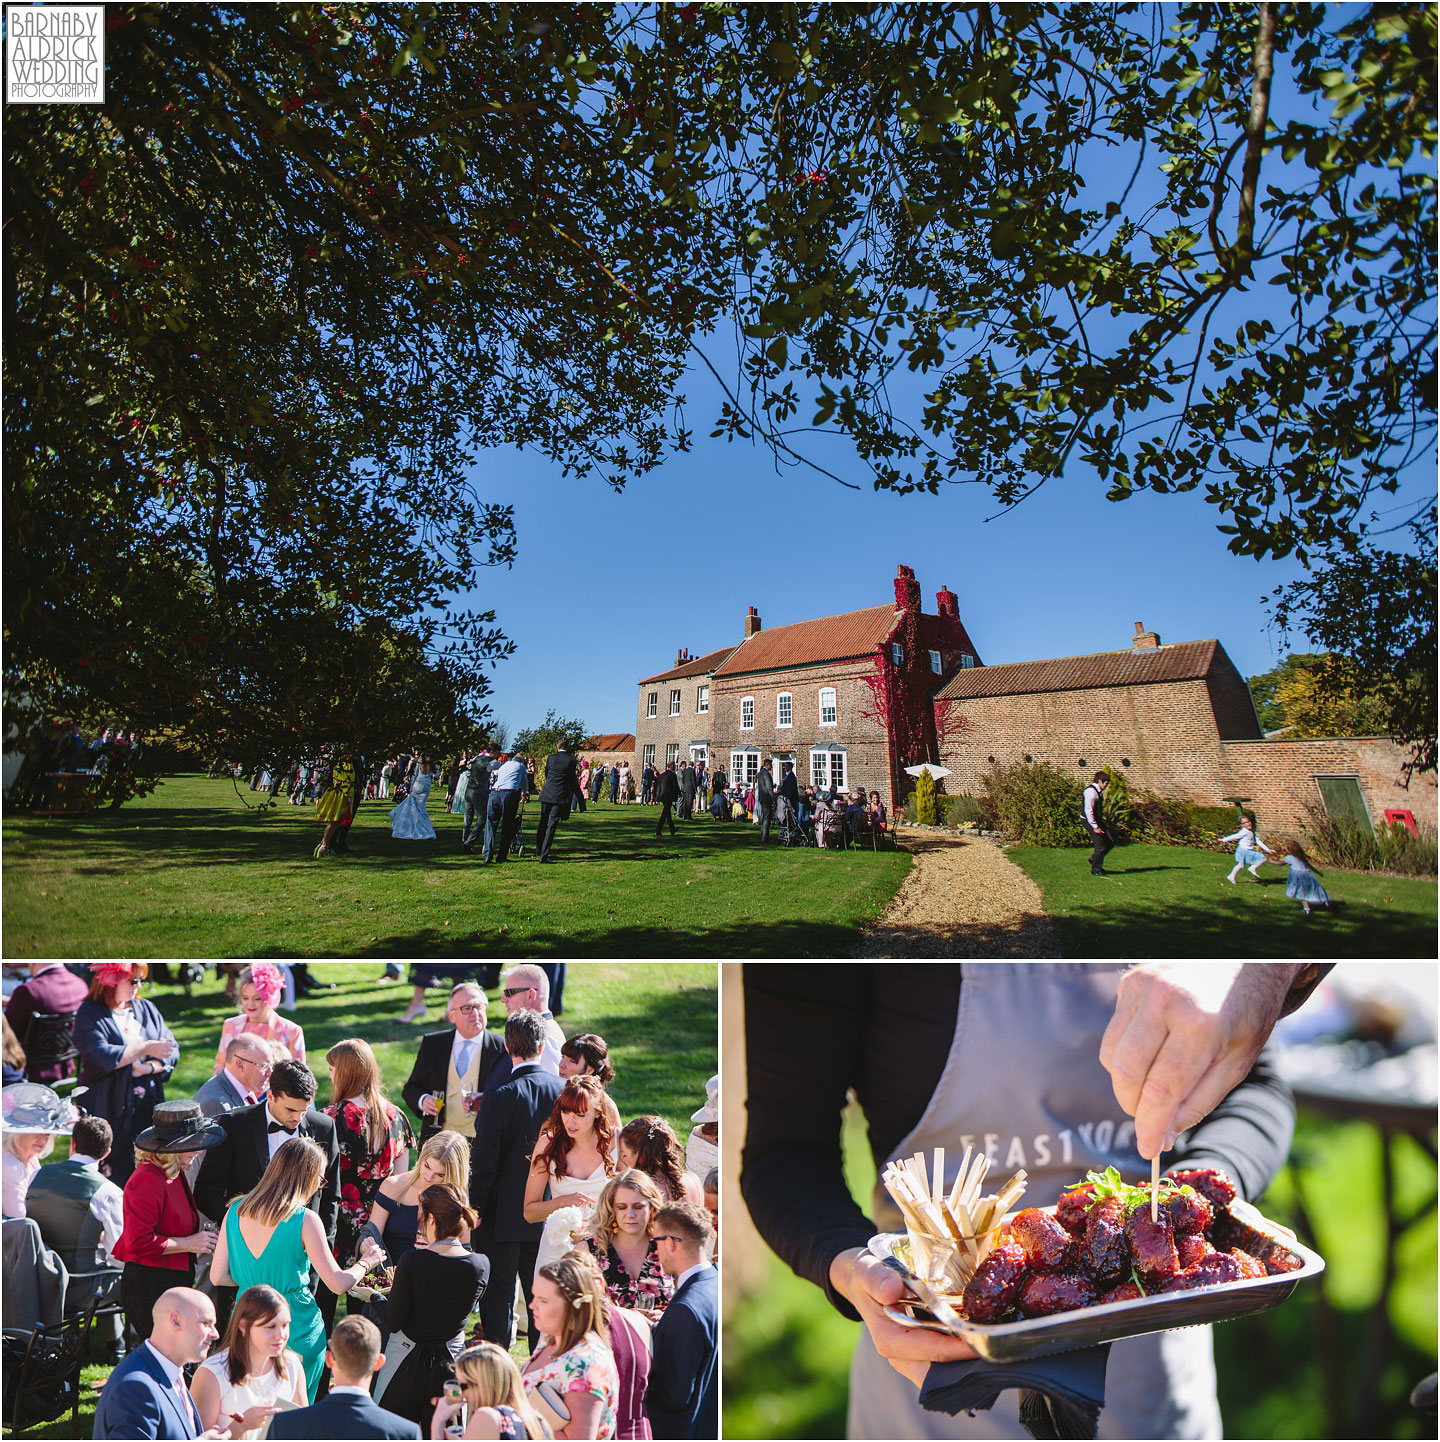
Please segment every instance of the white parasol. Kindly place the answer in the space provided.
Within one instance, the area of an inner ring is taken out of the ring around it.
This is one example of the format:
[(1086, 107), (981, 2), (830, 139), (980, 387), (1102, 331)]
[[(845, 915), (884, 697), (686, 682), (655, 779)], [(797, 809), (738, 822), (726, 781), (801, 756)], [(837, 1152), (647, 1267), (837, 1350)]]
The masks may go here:
[(952, 774), (948, 768), (929, 763), (922, 764), (903, 768), (906, 774), (917, 777), (924, 771), (928, 771), (933, 778), (938, 780)]

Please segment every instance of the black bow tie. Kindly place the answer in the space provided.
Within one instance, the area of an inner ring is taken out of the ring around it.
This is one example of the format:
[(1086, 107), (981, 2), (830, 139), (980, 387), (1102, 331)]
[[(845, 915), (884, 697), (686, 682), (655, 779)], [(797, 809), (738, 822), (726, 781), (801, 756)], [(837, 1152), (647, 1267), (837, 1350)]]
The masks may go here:
[(286, 1127), (280, 1123), (273, 1121), (268, 1123), (267, 1134), (272, 1134), (278, 1132), (283, 1132), (292, 1137), (296, 1135), (297, 1128), (290, 1127)]

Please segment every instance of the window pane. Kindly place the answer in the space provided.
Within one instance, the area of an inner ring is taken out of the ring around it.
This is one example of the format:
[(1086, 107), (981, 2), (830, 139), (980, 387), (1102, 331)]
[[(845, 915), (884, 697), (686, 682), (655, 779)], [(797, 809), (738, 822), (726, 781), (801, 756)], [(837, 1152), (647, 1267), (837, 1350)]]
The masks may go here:
[(819, 693), (820, 723), (826, 725), (834, 725), (837, 719), (836, 700), (836, 691), (832, 688), (822, 688)]
[(817, 789), (823, 789), (827, 783), (828, 753), (823, 751), (811, 751), (811, 785)]
[(962, 668), (973, 668), (975, 664), (975, 658), (966, 652), (961, 658)]
[(678, 762), (679, 752), (679, 743), (667, 743), (666, 754), (666, 763)]
[(747, 697), (742, 699), (741, 729), (753, 729), (754, 723), (754, 697)]
[(933, 650), (929, 652), (932, 671), (937, 674), (942, 674), (942, 665), (941, 652)]
[(653, 766), (655, 759), (655, 755), (656, 749), (654, 744), (648, 744), (644, 746), (643, 757), (643, 764), (647, 766)]
[(893, 662), (897, 667), (903, 665), (903, 647), (897, 643), (892, 643), (891, 649)]
[(647, 703), (647, 718), (655, 718), (657, 714), (658, 692), (652, 692), (648, 694)]
[(777, 726), (788, 727), (792, 725), (792, 696), (788, 693), (781, 693), (777, 698)]
[(830, 752), (830, 774), (831, 784), (843, 791), (846, 785), (845, 767), (846, 753), (842, 752)]
[(709, 707), (709, 689), (708, 685), (703, 685), (698, 688), (697, 697), (697, 711), (702, 714), (708, 713)]

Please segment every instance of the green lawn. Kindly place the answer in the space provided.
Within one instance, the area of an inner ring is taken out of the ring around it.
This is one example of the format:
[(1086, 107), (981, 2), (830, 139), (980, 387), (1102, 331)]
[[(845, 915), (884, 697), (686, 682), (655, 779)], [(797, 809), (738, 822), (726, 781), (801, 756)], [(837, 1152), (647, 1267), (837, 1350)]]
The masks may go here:
[[(552, 867), (541, 873), (533, 857), (491, 868), (459, 851), (460, 821), (433, 799), (429, 812), (440, 836), (434, 843), (397, 842), (390, 838), (386, 803), (365, 803), (353, 827), (352, 858), (316, 860), (310, 855), (322, 831), (310, 808), (281, 805), (265, 814), (248, 809), (230, 781), (186, 775), (121, 808), (74, 817), (4, 819), (4, 954), (12, 958), (56, 956), (296, 957), (543, 956), (831, 956), (847, 954), (862, 924), (883, 911), (911, 864), (907, 854), (760, 848), (752, 825), (699, 819), (656, 841), (654, 808), (599, 805), (561, 825)], [(532, 802), (524, 832), (528, 852), (538, 811)]]
[[(1221, 1324), (1214, 1330), (1217, 1376), (1226, 1437), (1305, 1438), (1344, 1436), (1391, 1438), (1433, 1437), (1436, 1429), (1409, 1406), (1409, 1391), (1435, 1367), (1437, 1254), (1434, 1161), (1407, 1137), (1396, 1143), (1396, 1202), (1401, 1218), (1414, 1218), (1397, 1243), (1397, 1273), (1386, 1311), (1392, 1336), (1373, 1405), (1362, 1405), (1363, 1358), (1370, 1329), (1367, 1313), (1381, 1295), (1382, 1179), (1379, 1130), (1368, 1123), (1338, 1123), (1301, 1112), (1290, 1161), (1258, 1203), (1266, 1215), (1295, 1226), (1295, 1177), (1298, 1173), (1320, 1253), (1328, 1260), (1324, 1278), (1300, 1286), (1284, 1304), (1268, 1313)], [(724, 1354), (724, 1434), (731, 1438), (831, 1438), (844, 1436), (850, 1359), (859, 1328), (830, 1308), (820, 1291), (768, 1254), (760, 1287), (735, 1303), (727, 1317)], [(846, 1170), (852, 1193), (869, 1212), (874, 1175), (862, 1114), (852, 1103), (844, 1127)], [(1331, 1369), (1326, 1371), (1319, 1339), (1328, 1332), (1333, 1340)]]
[(1225, 881), (1233, 862), (1229, 853), (1132, 843), (1112, 852), (1107, 860), (1108, 881), (1089, 876), (1087, 850), (1017, 847), (1007, 852), (1038, 884), (1065, 958), (1169, 957), (1434, 958), (1436, 947), (1437, 890), (1435, 880), (1386, 877), (1328, 869), (1321, 879), (1336, 905), (1306, 917), (1298, 903), (1285, 897), (1286, 871), (1267, 863), (1258, 882), (1243, 871), (1233, 887)]
[[(718, 1071), (716, 967), (709, 963), (574, 963), (568, 969), (561, 1026), (568, 1035), (590, 1030), (606, 1038), (617, 1075), (609, 1089), (625, 1121), (648, 1112), (666, 1117), (684, 1141), (691, 1129), (690, 1116), (705, 1100), (705, 1081)], [(419, 1035), (443, 1027), (441, 992), (431, 991), (431, 1011), (419, 1025), (408, 1026), (397, 1019), (412, 993), (408, 982), (376, 984), (384, 969), (377, 964), (320, 963), (311, 968), (316, 979), (337, 982), (337, 990), (300, 1003), (293, 1016), (305, 1029), (307, 1057), (321, 1084), (320, 1105), (330, 1101), (325, 1052), (341, 1037), (363, 1035), (375, 1049), (390, 1098), (401, 1105), (400, 1089), (410, 1072)], [(234, 1013), (212, 971), (188, 1000), (179, 986), (148, 984), (145, 992), (161, 1011), (181, 1047), (180, 1062), (166, 1092), (171, 1099), (191, 1095), (211, 1073), (222, 1021)], [(82, 1370), (85, 1392), (77, 1433), (70, 1430), (68, 1418), (22, 1434), (28, 1438), (90, 1437), (95, 1401), (110, 1369), (96, 1365)], [(490, 1021), (492, 1030), (503, 1024), (503, 1003), (492, 995)], [(62, 1137), (47, 1162), (62, 1160), (68, 1153), (68, 1142)], [(519, 1338), (513, 1352), (522, 1360), (528, 1348)]]

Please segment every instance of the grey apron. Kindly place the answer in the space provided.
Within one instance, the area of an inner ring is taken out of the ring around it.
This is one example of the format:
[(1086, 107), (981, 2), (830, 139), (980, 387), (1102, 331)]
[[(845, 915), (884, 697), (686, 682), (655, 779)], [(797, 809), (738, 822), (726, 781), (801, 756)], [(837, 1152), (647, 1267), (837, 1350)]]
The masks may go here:
[[(1122, 1112), (1098, 1055), (1101, 1038), (1114, 1010), (1120, 965), (1071, 963), (964, 963), (956, 1030), (942, 1075), (921, 1119), (888, 1160), (945, 1147), (947, 1187), (952, 1183), (967, 1143), (990, 1157), (989, 1192), (1021, 1166), (1028, 1172), (1024, 1205), (1047, 1206), (1088, 1170), (1115, 1166), (1131, 1181), (1149, 1174), (1149, 1165), (1137, 1153), (1132, 1120)], [(1222, 1435), (1209, 1326), (1154, 1334), (1113, 1343), (1107, 1368), (1106, 1401), (1099, 1423), (1099, 1438), (1218, 1438)], [(854, 1439), (1027, 1438), (1018, 1420), (1018, 1390), (1006, 1389), (988, 1412), (950, 1416), (921, 1409), (916, 1388), (880, 1357), (864, 1328), (852, 1363), (848, 1433)], [(878, 1181), (872, 1214), (882, 1230), (900, 1230), (904, 1222)]]

